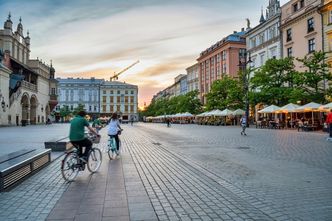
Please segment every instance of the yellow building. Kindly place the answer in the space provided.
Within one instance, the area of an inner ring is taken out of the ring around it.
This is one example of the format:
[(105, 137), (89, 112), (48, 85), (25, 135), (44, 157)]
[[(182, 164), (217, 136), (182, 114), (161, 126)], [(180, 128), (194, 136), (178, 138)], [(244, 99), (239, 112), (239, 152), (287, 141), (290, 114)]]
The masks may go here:
[(100, 116), (109, 116), (114, 112), (118, 113), (121, 117), (122, 121), (124, 122), (128, 121), (132, 119), (137, 122), (138, 118), (138, 87), (135, 85), (127, 84), (122, 82), (114, 81), (105, 81), (100, 86)]
[(324, 0), (324, 3), (320, 10), (322, 14), (323, 20), (323, 49), (327, 54), (327, 62), (331, 67), (332, 65), (332, 0)]

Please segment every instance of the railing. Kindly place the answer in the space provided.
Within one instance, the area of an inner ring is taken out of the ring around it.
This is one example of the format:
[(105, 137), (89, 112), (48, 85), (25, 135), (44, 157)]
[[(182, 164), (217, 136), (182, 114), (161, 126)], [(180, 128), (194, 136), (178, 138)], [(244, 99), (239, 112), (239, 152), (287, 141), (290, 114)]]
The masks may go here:
[(54, 94), (50, 95), (50, 100), (57, 100), (58, 95), (52, 95)]
[(23, 80), (21, 86), (30, 90), (37, 92), (37, 85), (31, 83)]

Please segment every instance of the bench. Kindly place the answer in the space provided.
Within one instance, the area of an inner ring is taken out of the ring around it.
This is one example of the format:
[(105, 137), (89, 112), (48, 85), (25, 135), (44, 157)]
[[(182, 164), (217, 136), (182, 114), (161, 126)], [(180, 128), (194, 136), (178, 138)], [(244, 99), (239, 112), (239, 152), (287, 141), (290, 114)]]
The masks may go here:
[(69, 138), (67, 136), (66, 138), (50, 140), (51, 141), (44, 142), (45, 148), (47, 149), (51, 149), (53, 151), (62, 151), (62, 152), (66, 150), (66, 147), (69, 142)]
[(17, 151), (0, 157), (0, 192), (4, 191), (9, 188), (13, 187), (17, 184), (21, 182), (26, 178), (32, 175), (38, 171), (42, 168), (50, 163), (51, 159), (50, 155), (51, 151), (42, 149), (22, 149), (24, 150)]

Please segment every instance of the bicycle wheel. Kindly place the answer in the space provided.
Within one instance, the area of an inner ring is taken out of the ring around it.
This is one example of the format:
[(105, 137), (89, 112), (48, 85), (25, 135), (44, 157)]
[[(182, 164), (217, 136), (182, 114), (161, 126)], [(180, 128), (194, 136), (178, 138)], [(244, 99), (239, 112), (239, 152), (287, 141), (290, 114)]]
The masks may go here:
[(102, 155), (101, 151), (97, 148), (92, 148), (89, 154), (87, 165), (89, 171), (92, 173), (96, 172), (100, 167), (102, 162)]
[(70, 182), (74, 180), (78, 174), (79, 170), (79, 164), (78, 166), (79, 160), (79, 159), (76, 153), (72, 152), (69, 152), (62, 161), (61, 168), (61, 172), (63, 177), (66, 181)]
[(111, 138), (109, 141), (108, 154), (108, 155), (111, 161), (112, 160), (114, 159), (114, 155), (116, 150), (115, 144), (116, 146), (115, 138)]

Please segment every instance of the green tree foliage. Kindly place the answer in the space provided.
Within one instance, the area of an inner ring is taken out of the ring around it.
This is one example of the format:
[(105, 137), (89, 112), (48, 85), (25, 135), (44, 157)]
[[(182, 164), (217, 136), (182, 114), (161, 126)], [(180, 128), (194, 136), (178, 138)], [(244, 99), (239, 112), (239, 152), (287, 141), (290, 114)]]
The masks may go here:
[(290, 102), (295, 103), (300, 100), (303, 103), (314, 101), (312, 102), (324, 103), (327, 99), (329, 91), (324, 89), (324, 79), (327, 81), (332, 79), (331, 73), (328, 70), (328, 66), (324, 62), (326, 55), (322, 52), (315, 52), (301, 59), (297, 59), (305, 69), (305, 72), (294, 71), (294, 58), (271, 59), (267, 61), (261, 68), (256, 71), (254, 77), (251, 79), (250, 84), (253, 91), (250, 94), (250, 100), (253, 105), (260, 103), (273, 104), (281, 106)]
[(332, 80), (332, 74), (328, 70), (328, 65), (324, 61), (326, 58), (326, 53), (319, 51), (321, 52), (314, 52), (314, 53), (304, 57), (303, 59), (296, 59), (302, 63), (306, 70), (301, 74), (298, 80), (298, 84), (303, 89), (306, 94), (308, 94), (308, 98), (313, 101), (320, 102), (320, 103), (324, 102), (328, 91), (324, 87), (324, 80), (327, 81)]
[(291, 98), (292, 93), (292, 88), (294, 88), (294, 79), (298, 73), (294, 69), (293, 58), (285, 58), (281, 59), (271, 59), (267, 60), (265, 64), (260, 69), (256, 70), (254, 76), (250, 81), (251, 89), (255, 92), (251, 92), (250, 99), (253, 102), (261, 102), (271, 104), (279, 105), (283, 105), (287, 103)]
[(75, 109), (74, 107), (73, 114), (73, 115), (77, 115), (80, 111), (85, 111), (84, 106), (83, 104), (78, 104), (78, 105)]
[(236, 79), (228, 78), (230, 77), (225, 76), (223, 79), (214, 81), (211, 87), (210, 91), (207, 95), (207, 105), (206, 103), (207, 110), (220, 109), (222, 110), (226, 108), (232, 109), (243, 108), (244, 104), (244, 96), (243, 83)]
[(65, 118), (71, 115), (71, 111), (70, 111), (68, 106), (66, 105), (65, 104), (62, 108), (61, 107), (59, 112), (61, 117), (64, 118)]
[(197, 113), (201, 112), (201, 105), (200, 101), (197, 96), (198, 96), (198, 91), (193, 91), (183, 95), (181, 95), (170, 98), (171, 99), (162, 98), (152, 101), (150, 105), (142, 113), (143, 116), (152, 116), (167, 115), (179, 113), (189, 112), (193, 114), (197, 114)]

